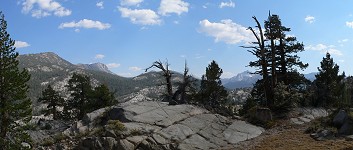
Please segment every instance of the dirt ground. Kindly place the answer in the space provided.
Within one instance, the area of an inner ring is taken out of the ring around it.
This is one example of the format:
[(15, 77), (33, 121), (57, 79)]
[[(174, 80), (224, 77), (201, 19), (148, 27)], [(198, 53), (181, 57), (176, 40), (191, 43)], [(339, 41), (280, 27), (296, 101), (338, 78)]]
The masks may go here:
[(353, 150), (353, 141), (347, 141), (343, 138), (338, 138), (333, 140), (317, 141), (310, 137), (310, 134), (306, 134), (305, 131), (310, 124), (298, 125), (292, 125), (287, 121), (283, 121), (278, 123), (277, 123), (276, 127), (267, 130), (262, 134), (258, 137), (239, 143), (237, 149), (252, 150)]

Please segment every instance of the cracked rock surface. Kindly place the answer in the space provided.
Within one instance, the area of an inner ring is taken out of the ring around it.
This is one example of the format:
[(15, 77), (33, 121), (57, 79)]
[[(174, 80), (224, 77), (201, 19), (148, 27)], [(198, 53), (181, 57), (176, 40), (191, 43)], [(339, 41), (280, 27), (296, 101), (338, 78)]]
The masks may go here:
[(131, 130), (135, 128), (130, 125), (133, 124), (143, 124), (153, 126), (157, 129), (149, 135), (152, 143), (148, 144), (160, 147), (169, 147), (172, 145), (179, 149), (215, 149), (227, 146), (258, 136), (263, 132), (262, 128), (249, 124), (243, 121), (236, 120), (232, 120), (217, 114), (211, 114), (206, 110), (190, 105), (181, 105), (169, 106), (164, 103), (156, 102), (143, 102), (141, 103), (135, 104), (125, 107), (125, 113), (131, 113), (136, 115), (129, 115), (130, 123), (125, 124), (127, 128)]
[[(192, 105), (167, 105), (167, 103), (150, 101), (118, 106), (119, 111), (114, 111), (121, 114), (112, 114), (117, 118), (124, 118), (124, 121), (121, 121), (125, 128), (123, 135), (114, 137), (108, 137), (113, 134), (105, 134), (98, 138), (87, 138), (83, 140), (86, 143), (80, 145), (82, 149), (87, 148), (85, 145), (98, 145), (103, 147), (93, 147), (96, 149), (112, 149), (116, 148), (121, 149), (183, 149), (187, 150), (194, 149), (211, 149), (234, 148), (236, 143), (259, 136), (264, 130), (263, 128), (252, 125), (244, 121), (231, 119), (225, 117), (218, 114), (213, 114), (206, 110)], [(80, 126), (87, 126), (87, 130), (96, 128), (91, 124), (93, 123), (85, 122), (87, 123)], [(67, 129), (68, 134), (76, 133), (75, 129)], [(99, 114), (94, 115), (92, 114), (89, 116), (99, 116)], [(74, 126), (78, 129), (83, 127)], [(102, 113), (102, 111), (97, 111), (97, 113)], [(96, 118), (90, 118), (90, 120), (94, 120)]]

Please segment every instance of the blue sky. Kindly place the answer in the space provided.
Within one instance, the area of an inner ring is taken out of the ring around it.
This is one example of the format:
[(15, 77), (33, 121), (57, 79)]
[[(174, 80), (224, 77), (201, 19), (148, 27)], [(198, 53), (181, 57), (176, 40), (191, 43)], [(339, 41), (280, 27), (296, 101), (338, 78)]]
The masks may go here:
[(275, 0), (158, 0), (25, 0), (0, 0), (0, 9), (4, 14), (8, 24), (8, 31), (16, 43), (17, 50), (22, 54), (45, 52), (54, 52), (72, 63), (90, 63), (101, 62), (107, 65), (114, 72), (120, 75), (129, 77), (139, 75), (156, 60), (169, 61), (172, 70), (182, 72), (186, 60), (192, 74), (198, 78), (205, 73), (205, 69), (211, 60), (215, 60), (224, 71), (223, 77), (231, 77), (246, 70), (253, 70), (253, 68), (246, 67), (248, 62), (257, 59), (240, 46), (252, 41), (253, 37), (246, 28), (255, 24), (251, 16), (256, 16), (262, 23), (267, 17), (269, 11), (280, 16), (283, 25), (291, 28), (289, 35), (296, 36), (298, 40), (304, 43), (306, 51), (299, 54), (303, 62), (309, 63), (309, 67), (303, 73), (315, 72), (326, 52), (330, 51), (335, 61), (346, 74), (353, 75), (353, 58), (353, 1), (345, 0), (340, 1), (302, 0), (293, 1)]

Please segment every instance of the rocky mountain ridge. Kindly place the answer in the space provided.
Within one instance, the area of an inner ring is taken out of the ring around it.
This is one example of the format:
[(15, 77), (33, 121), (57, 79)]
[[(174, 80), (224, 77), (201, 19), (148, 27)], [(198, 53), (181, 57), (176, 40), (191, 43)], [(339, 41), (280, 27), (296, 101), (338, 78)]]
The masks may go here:
[(97, 62), (99, 63), (85, 64), (77, 64), (77, 66), (83, 69), (98, 71), (100, 71), (108, 73), (115, 74), (109, 70), (109, 69), (105, 64), (101, 63)]
[[(242, 72), (233, 77), (229, 78), (224, 78), (222, 79), (222, 83), (226, 88), (230, 89), (245, 88), (249, 88), (253, 87), (253, 84), (255, 84), (257, 80), (262, 79), (262, 76), (261, 76), (257, 74), (253, 74), (249, 71), (245, 71), (243, 72)], [(304, 74), (304, 77), (311, 81), (313, 81), (315, 80), (315, 76), (317, 73), (318, 72), (314, 72), (310, 73)]]

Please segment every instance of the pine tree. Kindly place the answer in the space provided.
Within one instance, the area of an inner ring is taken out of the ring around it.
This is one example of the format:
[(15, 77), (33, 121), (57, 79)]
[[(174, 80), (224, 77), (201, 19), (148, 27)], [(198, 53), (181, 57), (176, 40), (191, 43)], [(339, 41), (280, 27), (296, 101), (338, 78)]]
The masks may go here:
[(201, 84), (201, 88), (199, 94), (203, 104), (212, 108), (219, 108), (225, 104), (228, 93), (227, 92), (223, 86), (219, 76), (221, 76), (223, 72), (222, 70), (214, 60), (207, 66), (206, 70), (206, 74), (202, 76)]
[(31, 100), (27, 96), (28, 88), (27, 82), (30, 78), (28, 71), (24, 70), (20, 71), (18, 67), (19, 62), (16, 58), (18, 57), (19, 53), (15, 51), (15, 46), (14, 48), (15, 41), (11, 39), (9, 33), (5, 30), (7, 30), (7, 23), (5, 20), (4, 15), (0, 11), (0, 76), (0, 145), (1, 149), (20, 149), (22, 142), (28, 142), (28, 136), (24, 132), (20, 130), (21, 128), (15, 121), (22, 119), (25, 123), (31, 115)]
[(340, 100), (342, 100), (342, 92), (344, 87), (343, 82), (344, 76), (345, 78), (344, 71), (340, 76), (339, 73), (339, 66), (335, 63), (334, 63), (333, 59), (329, 53), (326, 53), (326, 55), (320, 63), (321, 64), (320, 68), (318, 67), (319, 74), (315, 75), (316, 79), (314, 81), (317, 91), (316, 89), (317, 96), (316, 105), (321, 106), (335, 106), (339, 105)]
[(90, 77), (85, 75), (81, 75), (76, 73), (74, 73), (71, 78), (68, 82), (68, 90), (71, 91), (71, 98), (66, 106), (65, 111), (70, 110), (72, 111), (73, 118), (80, 119), (90, 110), (89, 105), (92, 92), (92, 87), (90, 81)]
[(258, 95), (252, 97), (256, 97), (261, 98), (258, 103), (271, 108), (274, 104), (274, 94), (276, 86), (279, 82), (283, 82), (291, 88), (295, 87), (295, 85), (301, 84), (307, 81), (302, 80), (288, 80), (292, 78), (303, 79), (298, 72), (297, 74), (297, 68), (301, 69), (305, 69), (308, 65), (303, 63), (300, 59), (300, 57), (296, 54), (304, 50), (304, 44), (297, 42), (295, 37), (287, 37), (285, 33), (290, 31), (290, 28), (283, 26), (280, 19), (278, 15), (273, 14), (269, 14), (268, 19), (264, 23), (264, 34), (260, 24), (255, 17), (253, 17), (257, 25), (258, 31), (260, 33), (256, 33), (255, 30), (250, 27), (248, 28), (251, 30), (257, 41), (252, 43), (255, 46), (242, 46), (245, 48), (251, 48), (250, 52), (258, 58), (258, 60), (249, 62), (249, 66), (259, 68), (255, 73), (263, 76), (263, 79), (260, 80), (262, 86), (256, 86), (264, 89), (256, 89)]
[(104, 84), (101, 85), (95, 88), (94, 89), (92, 97), (92, 100), (90, 106), (91, 110), (93, 110), (108, 106), (112, 105), (114, 100), (115, 100), (114, 93), (112, 92), (110, 92), (109, 88)]
[(59, 93), (52, 88), (51, 85), (48, 85), (46, 89), (42, 92), (42, 96), (37, 100), (40, 102), (47, 103), (47, 110), (45, 110), (45, 115), (49, 115), (51, 114), (53, 115), (53, 119), (56, 120), (60, 118), (60, 112), (56, 109), (59, 107), (63, 107), (64, 101), (64, 100), (59, 94)]

